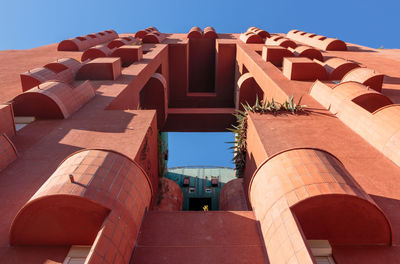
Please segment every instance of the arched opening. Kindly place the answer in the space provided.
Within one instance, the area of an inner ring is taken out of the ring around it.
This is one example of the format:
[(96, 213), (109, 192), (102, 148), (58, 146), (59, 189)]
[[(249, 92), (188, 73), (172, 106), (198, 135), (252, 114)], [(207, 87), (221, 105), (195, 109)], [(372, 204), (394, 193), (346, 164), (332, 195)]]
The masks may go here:
[(157, 125), (158, 129), (162, 129), (163, 126), (166, 119), (166, 81), (163, 75), (158, 73), (153, 74), (153, 75), (142, 89), (140, 93), (140, 109), (155, 109), (157, 112)]
[(315, 196), (299, 202), (290, 208), (295, 215), (307, 240), (328, 240), (332, 246), (361, 245), (391, 245), (391, 228), (385, 216), (375, 205), (368, 201), (355, 196), (349, 195), (331, 194), (333, 195), (323, 195)]

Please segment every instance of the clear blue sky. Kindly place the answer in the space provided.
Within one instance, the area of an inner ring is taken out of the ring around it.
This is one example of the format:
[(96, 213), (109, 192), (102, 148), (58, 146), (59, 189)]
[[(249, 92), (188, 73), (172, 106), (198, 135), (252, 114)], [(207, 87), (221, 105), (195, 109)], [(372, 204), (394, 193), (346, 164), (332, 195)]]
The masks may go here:
[[(377, 48), (381, 46), (385, 48), (399, 48), (400, 38), (399, 23), (400, 0), (383, 0), (379, 1), (363, 0), (330, 1), (318, 0), (249, 0), (245, 1), (207, 0), (161, 0), (157, 1), (145, 0), (106, 1), (102, 0), (70, 0), (66, 1), (48, 0), (27, 0), (23, 1), (1, 0), (0, 17), (1, 33), (0, 50), (9, 49), (25, 49), (58, 42), (64, 39), (112, 28), (119, 33), (131, 33), (150, 26), (155, 26), (162, 32), (188, 32), (192, 26), (213, 26), (217, 32), (227, 32), (234, 33), (244, 32), (249, 26), (256, 26), (271, 32), (286, 32), (294, 28), (341, 39), (345, 41)], [(170, 166), (189, 165), (210, 165), (233, 166), (230, 162), (232, 155), (223, 142), (232, 140), (232, 134), (205, 134), (201, 135), (185, 134), (170, 134)]]
[(399, 20), (400, 0), (373, 0), (339, 0), (335, 1), (313, 0), (249, 0), (245, 1), (225, 0), (140, 0), (108, 1), (102, 0), (70, 0), (66, 1), (48, 0), (2, 0), (0, 11), (0, 24), (2, 28), (1, 33), (0, 50), (28, 48), (58, 42), (63, 39), (108, 29), (115, 29), (118, 33), (131, 32), (153, 25), (163, 32), (188, 32), (192, 26), (212, 26), (219, 32), (242, 32), (251, 26), (257, 26), (271, 32), (286, 32), (294, 28), (305, 31), (340, 38), (346, 41), (374, 47), (396, 48), (400, 39), (399, 28)]
[(233, 133), (210, 133), (168, 133), (169, 155), (168, 167), (187, 166), (206, 165), (230, 167), (235, 167), (231, 160), (233, 156), (232, 150), (227, 149), (233, 144), (228, 144), (224, 142), (231, 142), (234, 140)]

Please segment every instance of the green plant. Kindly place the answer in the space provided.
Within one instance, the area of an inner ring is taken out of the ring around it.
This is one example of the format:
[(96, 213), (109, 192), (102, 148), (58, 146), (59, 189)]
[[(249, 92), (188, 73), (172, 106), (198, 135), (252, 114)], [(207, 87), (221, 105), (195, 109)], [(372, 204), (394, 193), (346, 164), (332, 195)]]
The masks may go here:
[(268, 100), (264, 101), (257, 98), (255, 104), (251, 107), (246, 101), (246, 104), (242, 104), (243, 110), (237, 110), (234, 115), (236, 118), (236, 124), (231, 126), (233, 128), (226, 128), (235, 134), (234, 142), (226, 142), (235, 144), (229, 149), (233, 149), (234, 154), (233, 161), (235, 165), (237, 176), (239, 178), (243, 177), (243, 172), (245, 167), (247, 146), (246, 140), (247, 138), (247, 120), (248, 112), (258, 113), (263, 114), (274, 114), (274, 115), (287, 113), (292, 114), (296, 114), (304, 111), (305, 106), (301, 104), (302, 96), (296, 104), (294, 101), (294, 97), (293, 95), (284, 102), (282, 103), (275, 102), (273, 98), (269, 102)]

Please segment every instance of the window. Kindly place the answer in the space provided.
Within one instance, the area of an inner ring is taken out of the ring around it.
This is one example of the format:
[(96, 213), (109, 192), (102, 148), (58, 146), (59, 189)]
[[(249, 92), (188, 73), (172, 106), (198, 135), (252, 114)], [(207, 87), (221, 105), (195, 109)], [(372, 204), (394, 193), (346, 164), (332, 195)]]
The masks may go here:
[(185, 177), (183, 180), (183, 187), (188, 187), (190, 183), (190, 181), (189, 177)]
[(308, 240), (309, 245), (312, 253), (315, 258), (317, 264), (335, 264), (334, 260), (332, 256), (332, 249), (330, 245), (328, 240)]
[(91, 246), (77, 246), (73, 245), (75, 246), (71, 246), (67, 256), (64, 261), (63, 264), (84, 264), (87, 257), (90, 251)]

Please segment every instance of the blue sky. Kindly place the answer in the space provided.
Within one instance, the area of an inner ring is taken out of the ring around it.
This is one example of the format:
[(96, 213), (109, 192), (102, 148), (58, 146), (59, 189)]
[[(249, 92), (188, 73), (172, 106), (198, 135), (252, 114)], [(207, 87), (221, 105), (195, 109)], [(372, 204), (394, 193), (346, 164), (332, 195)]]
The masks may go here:
[(209, 132), (205, 133), (168, 133), (169, 155), (168, 167), (206, 165), (230, 167), (235, 167), (231, 160), (233, 156), (232, 150), (227, 149), (232, 145), (224, 142), (231, 142), (234, 140), (233, 133), (214, 133)]
[[(400, 1), (396, 0), (373, 1), (369, 0), (326, 1), (320, 0), (278, 0), (273, 1), (265, 0), (230, 1), (222, 0), (161, 0), (157, 1), (145, 0), (138, 1), (130, 0), (119, 1), (101, 0), (70, 0), (66, 1), (46, 0), (27, 0), (23, 1), (1, 0), (0, 17), (1, 33), (0, 50), (9, 49), (25, 49), (58, 42), (64, 39), (112, 28), (119, 33), (135, 32), (149, 26), (155, 26), (162, 32), (188, 32), (192, 26), (213, 26), (217, 32), (239, 33), (251, 26), (256, 26), (271, 32), (287, 32), (292, 29), (297, 29), (342, 39), (342, 40), (371, 47), (400, 48), (399, 19)], [(223, 142), (232, 140), (232, 134), (170, 134), (170, 166), (191, 165), (209, 165), (232, 166), (231, 161), (232, 154)]]
[(400, 34), (398, 34), (400, 1), (396, 0), (383, 0), (379, 1), (363, 0), (332, 1), (316, 0), (249, 0), (245, 1), (225, 0), (140, 0), (108, 1), (102, 0), (70, 0), (66, 1), (46, 0), (27, 0), (23, 1), (1, 0), (0, 21), (2, 34), (0, 45), (0, 50), (28, 48), (58, 42), (63, 39), (99, 31), (111, 28), (120, 33), (127, 32), (135, 32), (140, 29), (154, 25), (162, 32), (188, 32), (192, 26), (212, 26), (219, 32), (242, 32), (251, 26), (257, 26), (271, 32), (286, 32), (294, 28), (327, 36), (340, 38), (346, 41), (374, 47), (395, 48), (400, 39)]

